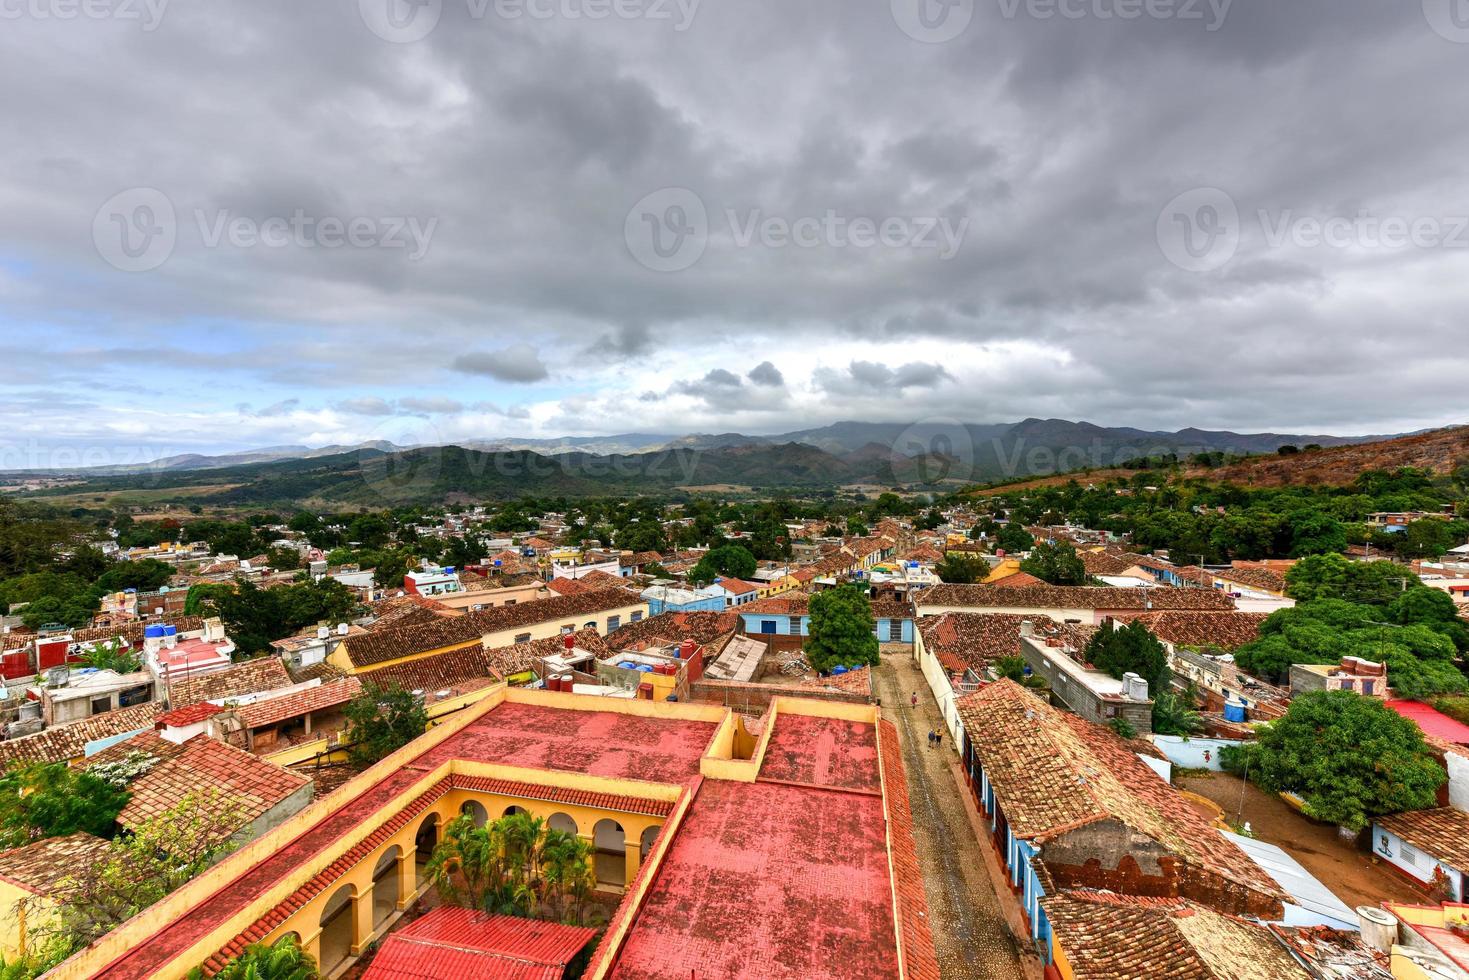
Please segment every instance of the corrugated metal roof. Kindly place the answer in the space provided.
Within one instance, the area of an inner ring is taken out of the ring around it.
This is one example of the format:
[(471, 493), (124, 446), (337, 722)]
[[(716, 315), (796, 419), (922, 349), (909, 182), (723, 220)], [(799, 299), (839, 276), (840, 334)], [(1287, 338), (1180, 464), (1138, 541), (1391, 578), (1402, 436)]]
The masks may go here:
[(364, 980), (403, 980), (489, 977), (504, 980), (558, 980), (567, 964), (595, 937), (597, 930), (500, 915), (488, 915), (474, 910), (444, 906), (434, 910), (404, 928), (389, 935), (364, 976)]

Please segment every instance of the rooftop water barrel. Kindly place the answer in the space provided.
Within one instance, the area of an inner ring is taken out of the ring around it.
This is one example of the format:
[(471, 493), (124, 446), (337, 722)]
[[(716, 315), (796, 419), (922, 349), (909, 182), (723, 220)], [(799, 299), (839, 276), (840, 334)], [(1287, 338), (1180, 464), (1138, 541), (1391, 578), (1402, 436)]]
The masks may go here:
[(1225, 704), (1223, 713), (1226, 721), (1236, 723), (1244, 723), (1247, 719), (1247, 709), (1245, 704), (1240, 702), (1230, 701)]
[(145, 638), (160, 638), (164, 636), (164, 626), (157, 624), (145, 626), (144, 634)]
[(842, 665), (839, 665), (833, 668), (832, 673), (834, 675), (842, 675), (848, 672), (848, 668)]

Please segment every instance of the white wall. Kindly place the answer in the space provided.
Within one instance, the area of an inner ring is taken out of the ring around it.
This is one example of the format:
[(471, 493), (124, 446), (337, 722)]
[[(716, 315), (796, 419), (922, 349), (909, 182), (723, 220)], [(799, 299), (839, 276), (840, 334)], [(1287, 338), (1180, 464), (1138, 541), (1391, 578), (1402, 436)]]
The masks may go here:
[(955, 693), (945, 670), (936, 658), (926, 652), (920, 633), (914, 628), (914, 650), (924, 677), (937, 701), (953, 746), (959, 746), (962, 729), (962, 725), (955, 706)]
[[(1240, 741), (1232, 740), (1160, 735), (1151, 735), (1154, 745), (1169, 757), (1172, 763), (1183, 768), (1223, 771), (1220, 761), (1220, 752), (1224, 747), (1241, 745)], [(1207, 751), (1208, 759), (1204, 758)]]
[(1453, 807), (1469, 813), (1469, 759), (1459, 753), (1450, 751), (1445, 753), (1445, 758), (1449, 780), (1449, 804)]
[(1463, 897), (1463, 876), (1459, 871), (1440, 863), (1423, 851), (1413, 848), (1413, 859), (1409, 860), (1404, 852), (1405, 842), (1379, 825), (1374, 823), (1372, 830), (1372, 845), (1374, 854), (1425, 884), (1431, 881), (1435, 867), (1442, 867), (1445, 873), (1453, 884), (1455, 896)]

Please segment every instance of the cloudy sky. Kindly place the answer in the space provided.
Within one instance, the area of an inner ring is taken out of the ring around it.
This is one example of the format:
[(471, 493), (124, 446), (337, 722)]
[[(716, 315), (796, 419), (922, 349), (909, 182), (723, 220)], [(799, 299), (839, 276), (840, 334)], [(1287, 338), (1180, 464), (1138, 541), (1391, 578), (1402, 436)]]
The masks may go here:
[(68, 452), (99, 462), (273, 445), (685, 431), (779, 432), (843, 419), (1004, 421), (1050, 415), (1116, 425), (1353, 433), (1397, 431), (1463, 420), (1469, 291), (1469, 196), (1462, 94), (1469, 75), (1469, 4), (1454, 0), (357, 0), (0, 0), (0, 358), (0, 449), (3, 466), (46, 465)]

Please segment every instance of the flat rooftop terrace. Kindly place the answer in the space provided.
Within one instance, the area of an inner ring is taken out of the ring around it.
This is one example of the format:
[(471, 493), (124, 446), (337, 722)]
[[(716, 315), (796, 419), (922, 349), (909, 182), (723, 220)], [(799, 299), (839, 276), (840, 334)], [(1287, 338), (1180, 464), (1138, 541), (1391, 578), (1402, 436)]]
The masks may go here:
[(209, 934), (219, 924), (242, 911), (280, 881), (388, 805), (440, 764), (455, 759), (668, 783), (687, 783), (698, 774), (700, 757), (707, 750), (717, 726), (712, 723), (662, 717), (639, 717), (595, 710), (584, 711), (507, 701), (494, 707), (461, 730), (338, 806), (297, 836), (219, 888), (184, 915), (169, 922), (94, 976), (144, 978)]
[(764, 779), (876, 793), (880, 791), (876, 729), (872, 723), (781, 713), (778, 718), (767, 747), (759, 777)]
[[(884, 806), (880, 795), (761, 782), (747, 783), (705, 780), (664, 861), (609, 976), (615, 980), (687, 980), (691, 977), (757, 977), (775, 980), (853, 980), (899, 976)], [(782, 715), (777, 724), (786, 725), (792, 717)]]

